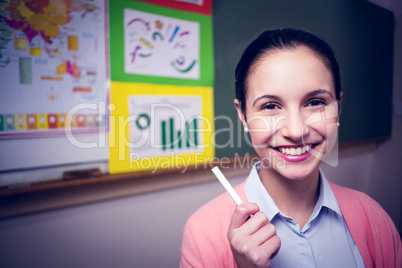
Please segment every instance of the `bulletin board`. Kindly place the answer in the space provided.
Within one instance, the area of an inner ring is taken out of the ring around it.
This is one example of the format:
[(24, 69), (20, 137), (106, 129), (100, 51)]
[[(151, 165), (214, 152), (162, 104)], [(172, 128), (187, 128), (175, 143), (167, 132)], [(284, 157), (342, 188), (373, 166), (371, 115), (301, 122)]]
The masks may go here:
[[(333, 49), (341, 67), (342, 85), (344, 96), (339, 132), (339, 142), (373, 139), (390, 136), (392, 112), (393, 40), (394, 21), (392, 12), (365, 1), (355, 0), (319, 0), (301, 1), (293, 0), (271, 1), (260, 0), (246, 1), (147, 0), (141, 1), (122, 0), (108, 2), (109, 36), (105, 46), (109, 45), (108, 59), (110, 64), (110, 94), (109, 119), (110, 131), (106, 148), (80, 149), (75, 148), (67, 150), (67, 142), (53, 138), (0, 140), (3, 171), (14, 164), (13, 169), (21, 168), (13, 163), (29, 163), (23, 168), (39, 169), (51, 165), (72, 164), (71, 169), (78, 162), (108, 163), (107, 173), (120, 173), (169, 168), (177, 166), (175, 162), (195, 164), (199, 158), (201, 162), (211, 158), (234, 158), (254, 154), (249, 137), (243, 130), (233, 105), (235, 96), (234, 81), (234, 70), (241, 55), (248, 44), (266, 29), (292, 27), (312, 32), (328, 42)], [(136, 143), (149, 134), (151, 129), (155, 136), (143, 143), (143, 149), (136, 147)], [(17, 38), (8, 40), (10, 48), (23, 46), (24, 42)], [(81, 19), (87, 19), (99, 11), (81, 11)], [(151, 114), (151, 104), (159, 108), (163, 104), (172, 104)], [(46, 163), (40, 162), (40, 154), (46, 147)], [(57, 74), (64, 79), (71, 79), (66, 65), (66, 74)], [(0, 29), (1, 38), (6, 33), (3, 20)], [(31, 56), (31, 64), (40, 64), (41, 60), (35, 63), (36, 56)], [(172, 106), (179, 107), (181, 112), (173, 113)], [(45, 79), (45, 84), (59, 82)], [(73, 47), (74, 38), (70, 38), (70, 46)], [(44, 91), (43, 96), (46, 101), (48, 92)], [(5, 56), (0, 59), (0, 64), (4, 64)], [(0, 114), (13, 114), (1, 110)], [(38, 114), (45, 114), (49, 111), (39, 111)], [(81, 135), (84, 140), (92, 137)], [(21, 148), (21, 153), (12, 148)], [(22, 59), (21, 67), (27, 63)], [(152, 141), (156, 147), (150, 149)], [(19, 60), (12, 64), (19, 66)], [(14, 183), (19, 182), (16, 175)], [(199, 38), (192, 38), (195, 33)], [(2, 54), (4, 44), (0, 48)]]

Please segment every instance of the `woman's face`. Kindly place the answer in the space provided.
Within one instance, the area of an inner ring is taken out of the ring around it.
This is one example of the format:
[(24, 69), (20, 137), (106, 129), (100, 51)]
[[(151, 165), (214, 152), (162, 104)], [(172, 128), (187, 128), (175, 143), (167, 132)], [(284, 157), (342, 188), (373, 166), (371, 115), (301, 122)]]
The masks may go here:
[[(291, 179), (303, 179), (318, 169), (321, 160), (330, 152), (336, 141), (338, 116), (338, 103), (336, 99), (333, 78), (330, 71), (316, 54), (307, 47), (300, 46), (294, 49), (272, 51), (253, 65), (253, 70), (249, 76), (247, 85), (246, 110), (244, 114), (238, 109), (239, 116), (242, 120), (244, 127), (248, 127), (254, 148), (262, 161), (263, 167), (267, 165), (284, 177)], [(238, 107), (238, 103), (236, 99), (234, 104)]]

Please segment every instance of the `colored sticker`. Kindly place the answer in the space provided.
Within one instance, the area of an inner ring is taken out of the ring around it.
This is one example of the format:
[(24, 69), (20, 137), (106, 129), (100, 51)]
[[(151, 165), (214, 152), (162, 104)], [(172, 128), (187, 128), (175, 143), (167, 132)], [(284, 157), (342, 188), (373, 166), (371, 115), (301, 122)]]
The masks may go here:
[(68, 114), (67, 113), (65, 117), (64, 128), (68, 129), (75, 128), (76, 128), (75, 115)]
[(101, 127), (102, 128), (106, 126), (106, 115), (104, 114), (99, 115), (97, 116), (98, 120), (98, 127)]
[(63, 62), (63, 63), (59, 65), (55, 68), (57, 68), (57, 74), (65, 74), (67, 70), (66, 63), (67, 62)]
[(4, 129), (4, 119), (3, 115), (0, 115), (0, 131), (3, 131)]
[(75, 114), (76, 126), (76, 127), (81, 128), (87, 127), (86, 126), (86, 116), (83, 114), (77, 114), (76, 116)]
[(30, 47), (29, 52), (30, 50), (30, 55), (33, 56), (41, 56), (42, 54), (42, 49), (37, 47)]
[(77, 36), (75, 36), (69, 35), (67, 39), (68, 39), (68, 49), (73, 51), (77, 51), (78, 49), (78, 40)]
[(87, 127), (90, 128), (95, 128), (96, 126), (97, 118), (96, 120), (97, 115), (92, 114), (88, 114), (86, 115), (86, 119)]
[(17, 50), (26, 50), (27, 48), (27, 39), (22, 37), (14, 37), (14, 49)]
[(48, 128), (50, 129), (54, 129), (58, 128), (57, 114), (48, 114)]
[(27, 115), (27, 128), (31, 130), (36, 129), (37, 129), (37, 119), (36, 115), (32, 114), (28, 114), (30, 115)]
[(78, 93), (76, 92), (86, 93), (90, 93), (92, 92), (92, 88), (90, 87), (73, 87), (73, 92)]
[(58, 128), (63, 128), (65, 127), (66, 115), (64, 114), (58, 114), (57, 116), (57, 120)]
[(28, 85), (32, 84), (32, 65), (31, 58), (21, 57), (19, 59), (19, 72), (20, 84), (24, 84)]
[(37, 128), (40, 129), (48, 129), (48, 124), (47, 115), (45, 114), (37, 114)]
[(43, 76), (42, 75), (41, 80), (45, 80), (58, 81), (62, 81), (63, 79), (63, 77), (46, 76), (45, 76)]
[(15, 120), (13, 115), (7, 114), (9, 115), (4, 115), (4, 130), (9, 131), (14, 131), (15, 129)]
[(27, 130), (27, 126), (26, 115), (20, 114), (19, 115), (15, 115), (15, 129), (17, 130), (24, 131), (22, 130)]

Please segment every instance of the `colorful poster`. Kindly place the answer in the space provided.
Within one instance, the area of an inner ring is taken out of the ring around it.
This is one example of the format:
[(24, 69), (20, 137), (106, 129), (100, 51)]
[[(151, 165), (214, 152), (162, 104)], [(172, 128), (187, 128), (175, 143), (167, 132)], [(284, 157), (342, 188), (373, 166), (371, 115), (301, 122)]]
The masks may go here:
[[(6, 128), (0, 129), (0, 136), (64, 134), (64, 122), (57, 121), (73, 110), (82, 115), (72, 118), (80, 121), (71, 122), (77, 132), (95, 132), (106, 128), (105, 115), (99, 108), (107, 103), (108, 85), (106, 41), (107, 23), (105, 19), (106, 5), (105, 0), (65, 0), (29, 1), (0, 1), (0, 76), (2, 83), (2, 88), (0, 94), (0, 113), (7, 121)], [(91, 125), (86, 123), (96, 115), (96, 123)], [(12, 125), (10, 117), (14, 118)]]
[(198, 87), (162, 85), (139, 83), (111, 82), (111, 128), (109, 138), (109, 150), (110, 154), (109, 165), (109, 173), (115, 173), (145, 170), (154, 170), (162, 168), (182, 168), (210, 161), (214, 156), (213, 94), (213, 87)]
[(110, 1), (109, 11), (110, 21), (110, 56), (111, 80), (113, 81), (195, 86), (213, 86), (214, 64), (212, 30), (212, 20), (210, 16), (182, 11), (133, 0), (122, 0), (120, 1)]
[(199, 23), (178, 19), (168, 17), (130, 9), (124, 9), (124, 47), (125, 55), (124, 64), (126, 73), (135, 74), (168, 77), (172, 77), (186, 79), (200, 79), (199, 34)]

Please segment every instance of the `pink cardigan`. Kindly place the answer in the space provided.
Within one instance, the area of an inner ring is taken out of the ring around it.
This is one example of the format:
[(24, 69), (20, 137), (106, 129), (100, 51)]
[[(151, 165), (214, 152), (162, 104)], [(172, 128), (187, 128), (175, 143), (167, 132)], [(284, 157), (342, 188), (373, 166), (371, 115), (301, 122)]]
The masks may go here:
[[(336, 185), (330, 182), (331, 187), (336, 197), (348, 227), (353, 237), (365, 263), (366, 267), (391, 267), (402, 268), (402, 252), (401, 239), (392, 220), (379, 204), (367, 195), (357, 191)], [(228, 194), (224, 193), (206, 204), (194, 213), (188, 220), (184, 230), (184, 234), (180, 267), (237, 267), (234, 260), (227, 237), (227, 232), (232, 214), (235, 208), (235, 204)], [(235, 188), (242, 200), (247, 200), (244, 189), (245, 181)]]

